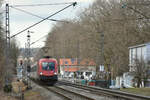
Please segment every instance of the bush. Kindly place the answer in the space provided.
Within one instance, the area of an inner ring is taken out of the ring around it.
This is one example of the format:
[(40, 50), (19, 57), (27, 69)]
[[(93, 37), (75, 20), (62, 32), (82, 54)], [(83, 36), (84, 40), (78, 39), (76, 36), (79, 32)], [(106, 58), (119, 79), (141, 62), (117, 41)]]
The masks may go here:
[(7, 93), (12, 91), (12, 85), (10, 83), (9, 85), (5, 85), (4, 88), (4, 92), (8, 92)]

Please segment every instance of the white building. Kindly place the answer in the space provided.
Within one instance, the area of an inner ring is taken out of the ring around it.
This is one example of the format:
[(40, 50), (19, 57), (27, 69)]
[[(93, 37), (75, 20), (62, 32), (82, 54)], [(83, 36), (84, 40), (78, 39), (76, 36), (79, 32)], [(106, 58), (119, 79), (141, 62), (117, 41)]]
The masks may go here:
[[(133, 83), (134, 85), (133, 81), (134, 77), (134, 73), (131, 72), (135, 71), (135, 67), (134, 67), (136, 63), (135, 64), (135, 60), (139, 59), (137, 60), (141, 61), (143, 59), (147, 65), (150, 65), (150, 43), (144, 43), (146, 44), (142, 44), (134, 46), (129, 47), (129, 68), (130, 66), (129, 72), (124, 73), (123, 76), (120, 76), (116, 77), (116, 85), (114, 86), (119, 87), (121, 87), (122, 83), (125, 87), (133, 87)], [(150, 87), (150, 81), (148, 82), (147, 82), (146, 86), (149, 87)]]
[[(145, 61), (147, 67), (148, 66), (150, 65), (150, 42), (148, 43), (143, 44), (130, 47), (129, 48), (129, 64), (130, 68), (129, 72), (133, 72), (135, 69), (135, 67), (134, 67), (136, 63), (135, 64), (135, 60), (138, 59), (140, 62), (141, 60)], [(149, 88), (150, 84), (148, 81), (146, 85), (147, 86), (148, 86)], [(150, 75), (149, 71), (148, 72)]]
[(142, 59), (148, 64), (149, 61), (150, 63), (150, 43), (145, 43), (147, 44), (143, 44), (135, 46), (129, 47), (129, 62), (130, 70), (128, 71), (134, 71), (135, 61), (137, 58), (140, 62)]

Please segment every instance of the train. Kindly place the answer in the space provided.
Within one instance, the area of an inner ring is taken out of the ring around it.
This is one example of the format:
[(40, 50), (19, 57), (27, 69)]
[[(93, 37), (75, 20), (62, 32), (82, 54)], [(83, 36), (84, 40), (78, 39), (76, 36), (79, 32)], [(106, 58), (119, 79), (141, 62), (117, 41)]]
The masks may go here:
[(58, 63), (56, 59), (54, 58), (52, 58), (48, 56), (47, 56), (45, 57), (44, 57), (40, 59), (39, 60), (36, 65), (35, 65), (32, 67), (31, 68), (30, 77), (33, 79), (48, 83), (53, 85), (54, 84), (58, 81)]

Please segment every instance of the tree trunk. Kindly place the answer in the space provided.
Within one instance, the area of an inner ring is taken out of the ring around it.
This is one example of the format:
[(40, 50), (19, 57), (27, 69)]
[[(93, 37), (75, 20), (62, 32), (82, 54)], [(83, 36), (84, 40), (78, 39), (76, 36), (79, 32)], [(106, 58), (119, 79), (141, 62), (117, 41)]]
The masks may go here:
[(139, 78), (138, 77), (137, 87), (140, 88), (141, 83), (141, 79)]

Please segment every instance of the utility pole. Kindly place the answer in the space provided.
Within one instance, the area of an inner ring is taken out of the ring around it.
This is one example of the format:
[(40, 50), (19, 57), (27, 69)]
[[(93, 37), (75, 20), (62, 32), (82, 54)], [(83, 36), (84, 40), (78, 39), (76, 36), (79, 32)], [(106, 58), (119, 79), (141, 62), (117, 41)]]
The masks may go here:
[(77, 41), (77, 59), (78, 69), (79, 71), (80, 65), (80, 42), (79, 44), (80, 40), (80, 35)]
[(31, 39), (30, 33), (34, 33), (33, 32), (28, 30), (27, 35), (27, 66), (26, 70), (27, 68), (26, 72), (27, 78), (28, 88), (31, 88), (31, 85), (29, 79), (31, 67), (30, 56), (31, 56), (30, 47), (30, 37)]
[(102, 80), (104, 77), (104, 32), (100, 32), (100, 44), (101, 50), (100, 59), (101, 63), (100, 61), (100, 65), (99, 72), (100, 70), (100, 75), (99, 78), (100, 76)]
[(6, 62), (5, 72), (6, 70), (5, 79), (5, 86), (9, 85), (10, 83), (10, 81), (9, 76), (10, 76), (8, 72), (9, 67), (8, 69), (9, 64), (8, 66), (9, 62), (9, 57), (10, 43), (10, 31), (9, 18), (9, 4), (6, 4), (6, 8), (4, 9), (6, 9), (5, 22), (5, 26), (6, 30), (5, 28), (6, 36), (6, 38), (5, 43), (6, 41), (5, 52), (5, 57), (6, 55), (5, 62), (6, 60), (5, 64)]
[(23, 75), (26, 75), (27, 67), (26, 68), (27, 64), (27, 43), (25, 43), (25, 54), (24, 52), (25, 56), (24, 54), (25, 58), (24, 61), (25, 61), (24, 66), (23, 70), (24, 69), (23, 73), (25, 74)]
[(6, 4), (6, 18), (5, 22), (6, 26), (6, 41), (7, 51), (10, 47), (10, 31), (9, 18), (9, 4)]
[(100, 57), (101, 61), (101, 66), (105, 67), (104, 66), (104, 33), (103, 32), (99, 33), (101, 34), (101, 59)]
[(30, 67), (30, 31), (28, 29), (27, 36), (27, 73), (28, 71), (28, 67)]
[(104, 32), (100, 32), (99, 30), (100, 36), (100, 65), (97, 66), (96, 71), (96, 78), (99, 79), (103, 79), (104, 77), (103, 73), (104, 75), (103, 71), (104, 73)]

